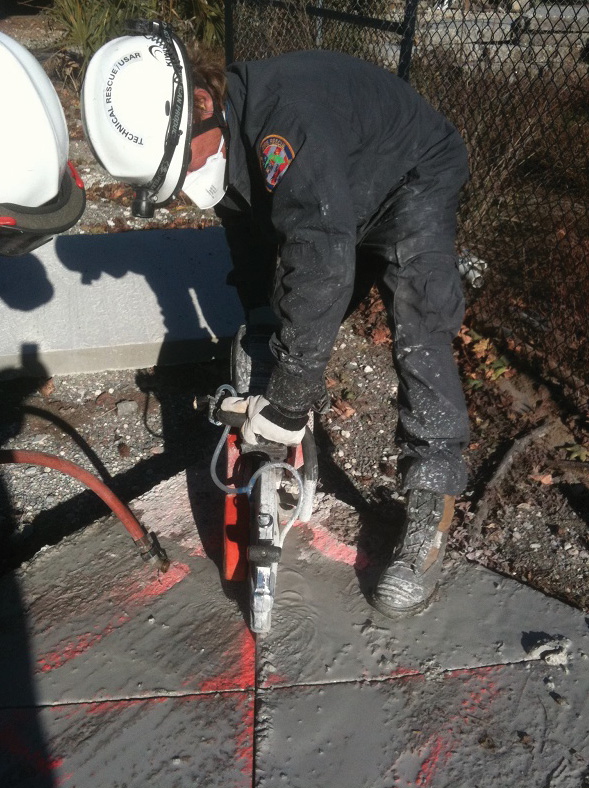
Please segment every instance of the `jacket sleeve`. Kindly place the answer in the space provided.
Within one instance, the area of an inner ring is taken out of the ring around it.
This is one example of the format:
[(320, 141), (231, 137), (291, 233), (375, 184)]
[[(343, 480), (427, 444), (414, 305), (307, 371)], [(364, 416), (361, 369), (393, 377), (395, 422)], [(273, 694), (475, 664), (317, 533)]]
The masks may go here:
[(221, 209), (217, 211), (224, 227), (233, 267), (227, 278), (227, 283), (236, 288), (246, 316), (254, 309), (267, 306), (271, 303), (272, 289), (276, 268), (277, 254), (277, 247), (262, 236), (259, 227), (252, 219), (249, 213)]
[(282, 323), (271, 342), (271, 349), (277, 361), (266, 394), (267, 398), (281, 410), (294, 413), (306, 412), (323, 390), (324, 373), (339, 328), (353, 291), (355, 267), (356, 222), (347, 175), (340, 129), (332, 128), (323, 120), (316, 121), (309, 109), (306, 114), (298, 111), (267, 124), (266, 137), (261, 136), (259, 144), (271, 134), (293, 141), (294, 156), (279, 181), (273, 187), (270, 173), (264, 170), (264, 160), (260, 160), (261, 173), (272, 200), (271, 219), (279, 240), (279, 259), (272, 306)]

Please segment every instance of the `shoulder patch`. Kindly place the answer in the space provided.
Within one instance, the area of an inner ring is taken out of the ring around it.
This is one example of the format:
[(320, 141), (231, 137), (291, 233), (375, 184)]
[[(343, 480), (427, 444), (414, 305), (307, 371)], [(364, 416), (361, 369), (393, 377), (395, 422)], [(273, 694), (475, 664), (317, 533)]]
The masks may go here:
[(262, 173), (264, 176), (266, 189), (271, 192), (273, 191), (285, 173), (287, 169), (295, 157), (293, 149), (289, 142), (282, 137), (277, 135), (270, 135), (263, 138), (259, 147), (259, 157)]

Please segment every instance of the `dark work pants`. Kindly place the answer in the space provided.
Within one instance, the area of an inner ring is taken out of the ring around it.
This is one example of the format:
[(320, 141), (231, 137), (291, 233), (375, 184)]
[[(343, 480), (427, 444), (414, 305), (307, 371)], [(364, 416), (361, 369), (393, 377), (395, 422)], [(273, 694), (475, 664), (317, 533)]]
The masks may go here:
[[(460, 327), (465, 310), (455, 251), (456, 215), (459, 193), (468, 175), (464, 145), (456, 134), (456, 145), (437, 162), (436, 157), (410, 172), (383, 203), (376, 214), (358, 233), (356, 287), (348, 314), (375, 282), (379, 285), (394, 337), (394, 361), (399, 380), (397, 442), (401, 449), (398, 467), (404, 489), (423, 488), (450, 495), (458, 495), (466, 485), (466, 473), (461, 454), (468, 441), (468, 418), (451, 344)], [(250, 324), (271, 323), (268, 290), (275, 269), (276, 249), (269, 247), (267, 253), (261, 253), (239, 265), (234, 257), (235, 270), (228, 281), (236, 286)], [(228, 241), (239, 250), (245, 246), (243, 234), (234, 228), (236, 243), (228, 229)]]
[(464, 312), (464, 302), (454, 247), (457, 203), (460, 189), (466, 179), (466, 168), (458, 160), (456, 167), (437, 172), (413, 170), (399, 187), (389, 197), (360, 239), (357, 252), (358, 292), (370, 282), (376, 280), (383, 298), (393, 336), (393, 355), (399, 381), (397, 442), (401, 449), (398, 467), (404, 489), (423, 488), (450, 495), (461, 493), (466, 485), (466, 471), (461, 454), (468, 441), (469, 432), (467, 412), (451, 343), (460, 328)]

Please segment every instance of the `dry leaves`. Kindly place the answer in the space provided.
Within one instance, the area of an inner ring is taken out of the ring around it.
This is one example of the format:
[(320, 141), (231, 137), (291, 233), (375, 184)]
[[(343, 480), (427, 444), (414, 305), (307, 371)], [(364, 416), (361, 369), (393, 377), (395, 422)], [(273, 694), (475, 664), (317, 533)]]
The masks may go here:
[(547, 473), (543, 474), (537, 473), (539, 474), (529, 474), (529, 478), (540, 483), (544, 485), (553, 485), (553, 478), (551, 473)]
[(390, 332), (388, 328), (384, 326), (376, 326), (372, 331), (371, 336), (372, 340), (375, 345), (386, 344), (392, 344), (392, 340)]
[(341, 398), (337, 398), (332, 401), (331, 409), (342, 419), (348, 419), (356, 413), (355, 409), (344, 400)]
[(55, 384), (53, 378), (50, 378), (43, 383), (39, 388), (39, 392), (42, 396), (46, 398), (50, 396), (54, 393), (55, 389)]

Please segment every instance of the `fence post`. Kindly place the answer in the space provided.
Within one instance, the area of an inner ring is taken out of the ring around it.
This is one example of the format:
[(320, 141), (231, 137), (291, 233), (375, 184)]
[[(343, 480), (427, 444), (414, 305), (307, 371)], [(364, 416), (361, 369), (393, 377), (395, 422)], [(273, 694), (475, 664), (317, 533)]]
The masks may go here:
[(233, 13), (233, 4), (234, 0), (225, 0), (224, 4), (225, 48), (225, 54), (226, 66), (233, 62), (234, 58), (234, 48)]
[(408, 82), (409, 78), (413, 44), (416, 22), (418, 4), (419, 0), (406, 0), (403, 24), (403, 32), (401, 41), (398, 72), (398, 76)]

